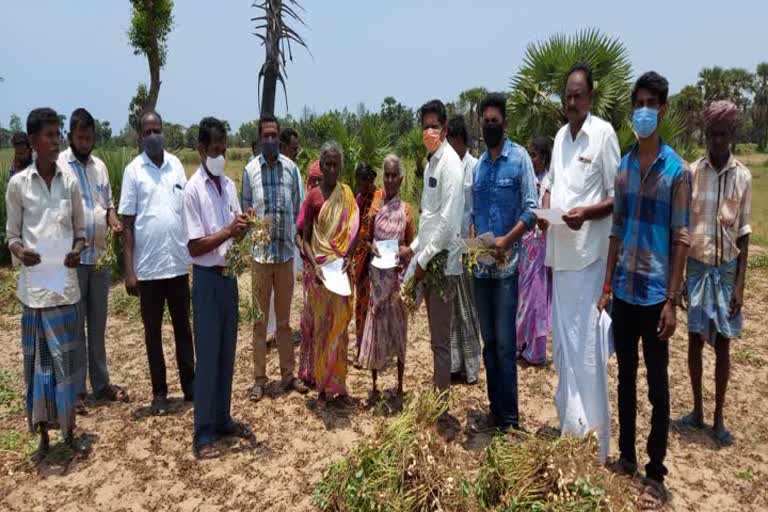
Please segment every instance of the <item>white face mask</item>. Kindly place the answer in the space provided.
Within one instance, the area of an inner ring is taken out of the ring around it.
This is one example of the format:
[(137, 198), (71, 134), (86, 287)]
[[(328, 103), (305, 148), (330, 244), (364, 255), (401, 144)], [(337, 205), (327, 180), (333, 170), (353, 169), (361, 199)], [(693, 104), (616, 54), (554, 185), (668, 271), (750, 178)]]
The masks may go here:
[(224, 175), (226, 161), (224, 156), (221, 155), (215, 158), (207, 157), (205, 165), (208, 171), (214, 176), (219, 177)]

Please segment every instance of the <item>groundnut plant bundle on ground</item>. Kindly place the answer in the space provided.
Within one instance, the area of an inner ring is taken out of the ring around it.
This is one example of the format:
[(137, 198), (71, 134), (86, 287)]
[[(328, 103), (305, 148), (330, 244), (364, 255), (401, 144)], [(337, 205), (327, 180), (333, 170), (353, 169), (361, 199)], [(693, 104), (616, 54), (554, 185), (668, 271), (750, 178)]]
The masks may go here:
[[(252, 213), (248, 217), (249, 235), (244, 236), (240, 241), (233, 241), (225, 255), (227, 269), (224, 274), (231, 277), (238, 276), (250, 268), (252, 260), (252, 249), (254, 245), (266, 247), (271, 239), (271, 219), (267, 216), (261, 218)], [(252, 302), (250, 294), (241, 294), (239, 308), (242, 321), (250, 322), (263, 319), (263, 313), (259, 305)]]
[(412, 399), (403, 412), (386, 423), (380, 430), (372, 443), (360, 446), (345, 458), (331, 465), (314, 489), (313, 498), (317, 507), (323, 512), (382, 511), (402, 512), (411, 511), (466, 511), (472, 509), (469, 499), (469, 485), (460, 478), (459, 458), (452, 445), (446, 444), (438, 434), (435, 427), (437, 418), (445, 409), (445, 403), (432, 393), (424, 393)]
[(512, 438), (497, 436), (486, 449), (475, 484), (476, 499), (481, 510), (505, 511), (510, 510), (520, 511), (583, 512), (597, 511), (618, 512), (637, 510), (632, 497), (637, 494), (630, 479), (613, 475), (599, 463), (597, 437), (593, 435), (580, 438), (570, 436), (549, 438), (518, 433)]

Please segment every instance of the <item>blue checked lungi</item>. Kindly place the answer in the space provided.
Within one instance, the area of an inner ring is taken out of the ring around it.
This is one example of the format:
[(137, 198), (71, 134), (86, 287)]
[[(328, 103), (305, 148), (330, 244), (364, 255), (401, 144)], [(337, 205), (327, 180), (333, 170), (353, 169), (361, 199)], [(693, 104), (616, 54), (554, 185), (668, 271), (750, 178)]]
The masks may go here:
[(77, 356), (79, 329), (79, 309), (77, 305), (70, 305), (46, 308), (34, 308), (24, 307), (22, 315), (22, 347), (23, 351), (27, 417), (30, 431), (36, 431), (40, 423), (45, 422), (48, 428), (60, 428), (64, 434), (74, 429), (77, 386)]
[(738, 258), (734, 259), (719, 266), (705, 264), (694, 259), (688, 258), (687, 285), (689, 301), (688, 310), (688, 331), (701, 334), (708, 343), (714, 345), (718, 334), (727, 338), (737, 337), (741, 334), (742, 324), (742, 311), (732, 318), (729, 317), (729, 308), (735, 282)]

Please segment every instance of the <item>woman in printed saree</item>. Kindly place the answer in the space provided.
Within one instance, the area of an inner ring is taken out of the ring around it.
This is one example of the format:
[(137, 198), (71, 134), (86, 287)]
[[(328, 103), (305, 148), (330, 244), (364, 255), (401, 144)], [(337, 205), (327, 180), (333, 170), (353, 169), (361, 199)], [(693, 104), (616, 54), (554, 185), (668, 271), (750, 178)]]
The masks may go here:
[[(399, 265), (393, 268), (381, 269), (371, 263), (369, 268), (370, 294), (358, 361), (360, 367), (371, 370), (373, 383), (370, 402), (374, 402), (378, 396), (377, 381), (377, 373), (388, 367), (394, 357), (397, 357), (398, 384), (397, 391), (398, 398), (402, 396), (407, 333), (407, 313), (399, 295), (403, 267)], [(384, 160), (383, 166), (385, 195), (375, 201), (370, 212), (366, 239), (361, 238), (360, 244), (368, 245), (373, 256), (378, 257), (383, 256), (375, 243), (386, 241), (397, 241), (399, 263), (407, 253), (414, 236), (414, 225), (410, 205), (401, 199), (399, 195), (402, 178), (400, 159), (394, 155), (388, 155)]]
[(309, 289), (310, 295), (308, 299), (312, 313), (312, 330), (315, 385), (322, 403), (337, 397), (340, 405), (352, 405), (345, 385), (347, 370), (348, 326), (353, 314), (353, 297), (339, 295), (329, 290), (324, 284), (324, 276), (321, 266), (343, 259), (342, 269), (348, 275), (359, 226), (359, 211), (353, 194), (349, 187), (337, 181), (343, 165), (343, 153), (338, 143), (328, 142), (321, 147), (320, 154), (321, 169), (323, 177), (320, 186), (310, 191), (306, 201), (303, 230), (305, 254), (315, 276), (315, 284)]
[[(352, 258), (352, 268), (355, 286), (355, 304), (356, 362), (360, 354), (360, 349), (368, 307), (370, 288), (369, 274), (368, 270), (371, 254), (369, 244), (361, 243), (356, 245)], [(355, 173), (356, 189), (355, 199), (360, 213), (360, 230), (358, 238), (362, 240), (369, 240), (369, 218), (372, 205), (380, 200), (383, 192), (375, 186), (376, 171), (367, 163), (363, 162), (357, 166)]]
[[(516, 326), (517, 330), (518, 355), (530, 364), (537, 365), (545, 364), (546, 359), (546, 345), (547, 335), (551, 325), (551, 273), (544, 263), (546, 252), (546, 233), (537, 226), (522, 237), (519, 267), (519, 295)], [(533, 165), (540, 193), (539, 206), (541, 205), (541, 183), (546, 179), (551, 153), (551, 143), (546, 137), (536, 137), (531, 142), (528, 149)]]
[[(307, 260), (304, 248), (303, 234), (306, 199), (302, 204), (298, 215), (297, 224), (296, 244), (304, 264), (302, 281), (303, 289), (303, 306), (300, 321), (301, 340), (299, 350), (299, 377), (309, 387), (315, 387), (312, 329), (312, 313), (309, 298), (314, 292), (312, 287), (316, 286), (314, 273), (311, 266)], [(305, 197), (313, 189), (319, 186), (322, 180), (322, 174), (319, 159), (311, 164), (307, 178), (305, 190)]]

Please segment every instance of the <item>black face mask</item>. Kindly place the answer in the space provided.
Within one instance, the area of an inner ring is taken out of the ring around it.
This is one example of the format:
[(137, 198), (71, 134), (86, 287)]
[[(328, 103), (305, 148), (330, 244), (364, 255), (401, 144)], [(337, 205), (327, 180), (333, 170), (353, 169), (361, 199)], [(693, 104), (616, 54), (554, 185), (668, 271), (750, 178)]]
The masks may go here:
[(504, 129), (502, 125), (493, 123), (495, 124), (488, 124), (484, 125), (482, 130), (483, 134), (483, 138), (486, 144), (490, 148), (494, 148), (498, 147), (504, 136)]

